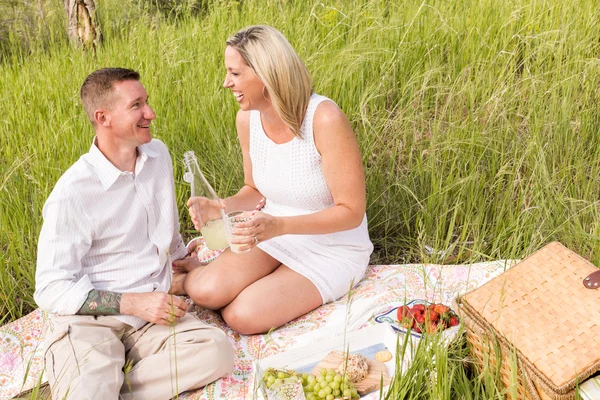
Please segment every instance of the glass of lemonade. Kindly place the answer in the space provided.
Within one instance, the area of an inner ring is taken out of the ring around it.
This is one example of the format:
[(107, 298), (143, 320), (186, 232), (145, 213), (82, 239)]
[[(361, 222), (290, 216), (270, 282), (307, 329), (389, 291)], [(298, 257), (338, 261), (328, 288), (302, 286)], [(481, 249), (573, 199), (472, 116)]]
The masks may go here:
[(228, 241), (225, 233), (224, 222), (222, 218), (220, 218), (213, 220), (209, 221), (199, 229), (205, 241), (207, 247), (212, 250), (218, 250), (224, 248), (228, 246)]
[(249, 220), (252, 214), (251, 212), (243, 211), (234, 211), (236, 212), (231, 212), (226, 215), (227, 226), (225, 230), (227, 239), (231, 250), (235, 253), (242, 254), (250, 251), (252, 249), (240, 250), (240, 248), (246, 246), (245, 244), (237, 244), (231, 243), (232, 239), (237, 239), (247, 237), (245, 236), (233, 235), (232, 231), (238, 223), (245, 222)]

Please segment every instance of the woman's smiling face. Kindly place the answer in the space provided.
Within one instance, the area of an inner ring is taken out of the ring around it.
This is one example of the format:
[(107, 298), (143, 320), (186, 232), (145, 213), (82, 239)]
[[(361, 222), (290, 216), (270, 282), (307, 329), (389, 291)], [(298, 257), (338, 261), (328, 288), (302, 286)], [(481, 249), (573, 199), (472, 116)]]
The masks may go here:
[(223, 85), (226, 88), (230, 89), (233, 93), (242, 110), (246, 111), (251, 110), (260, 110), (262, 106), (268, 103), (268, 96), (266, 90), (264, 90), (265, 86), (259, 79), (251, 67), (247, 65), (240, 53), (233, 47), (227, 46), (225, 53), (225, 58), (226, 76)]

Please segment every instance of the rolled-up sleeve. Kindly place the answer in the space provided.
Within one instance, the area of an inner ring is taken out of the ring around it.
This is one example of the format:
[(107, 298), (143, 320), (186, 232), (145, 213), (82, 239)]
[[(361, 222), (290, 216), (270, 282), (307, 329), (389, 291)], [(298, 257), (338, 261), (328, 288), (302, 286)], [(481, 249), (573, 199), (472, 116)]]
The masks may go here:
[(82, 273), (82, 266), (81, 261), (91, 246), (93, 234), (90, 230), (91, 224), (83, 206), (77, 197), (60, 188), (55, 188), (44, 206), (43, 213), (44, 221), (38, 243), (35, 301), (44, 310), (59, 314), (75, 314), (81, 307), (86, 299), (89, 292), (94, 288), (88, 276)]
[(168, 161), (169, 175), (168, 173), (169, 184), (171, 188), (171, 194), (173, 202), (171, 211), (173, 214), (172, 220), (174, 221), (172, 241), (171, 240), (170, 251), (171, 260), (177, 260), (187, 256), (187, 250), (180, 233), (179, 215), (175, 195), (175, 190), (174, 177), (171, 157), (164, 144), (164, 153), (165, 157)]

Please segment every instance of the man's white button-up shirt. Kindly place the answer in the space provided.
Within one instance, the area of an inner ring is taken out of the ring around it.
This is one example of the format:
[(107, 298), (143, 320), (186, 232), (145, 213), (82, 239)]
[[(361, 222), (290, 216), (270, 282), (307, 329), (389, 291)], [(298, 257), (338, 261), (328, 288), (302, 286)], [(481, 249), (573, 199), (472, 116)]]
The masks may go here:
[[(139, 147), (134, 173), (120, 171), (103, 155), (95, 144), (59, 180), (43, 208), (44, 223), (39, 238), (37, 263), (35, 300), (41, 308), (57, 314), (75, 314), (81, 307), (92, 289), (122, 293), (169, 292), (172, 277), (171, 261), (185, 256), (186, 250), (179, 232), (178, 212), (175, 200), (172, 162), (166, 146), (157, 139)], [(147, 323), (140, 318), (118, 314), (115, 318), (136, 328), (141, 327)]]

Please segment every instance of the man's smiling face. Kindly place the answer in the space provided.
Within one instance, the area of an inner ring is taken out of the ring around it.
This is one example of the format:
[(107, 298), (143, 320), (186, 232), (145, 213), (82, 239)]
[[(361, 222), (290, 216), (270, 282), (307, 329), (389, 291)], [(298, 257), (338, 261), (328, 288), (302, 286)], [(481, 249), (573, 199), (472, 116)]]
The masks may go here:
[(122, 142), (136, 147), (151, 141), (150, 123), (157, 117), (148, 103), (148, 95), (144, 87), (139, 81), (133, 80), (120, 81), (114, 85), (113, 90), (110, 109), (106, 111), (106, 116), (110, 124), (110, 129), (114, 138)]

